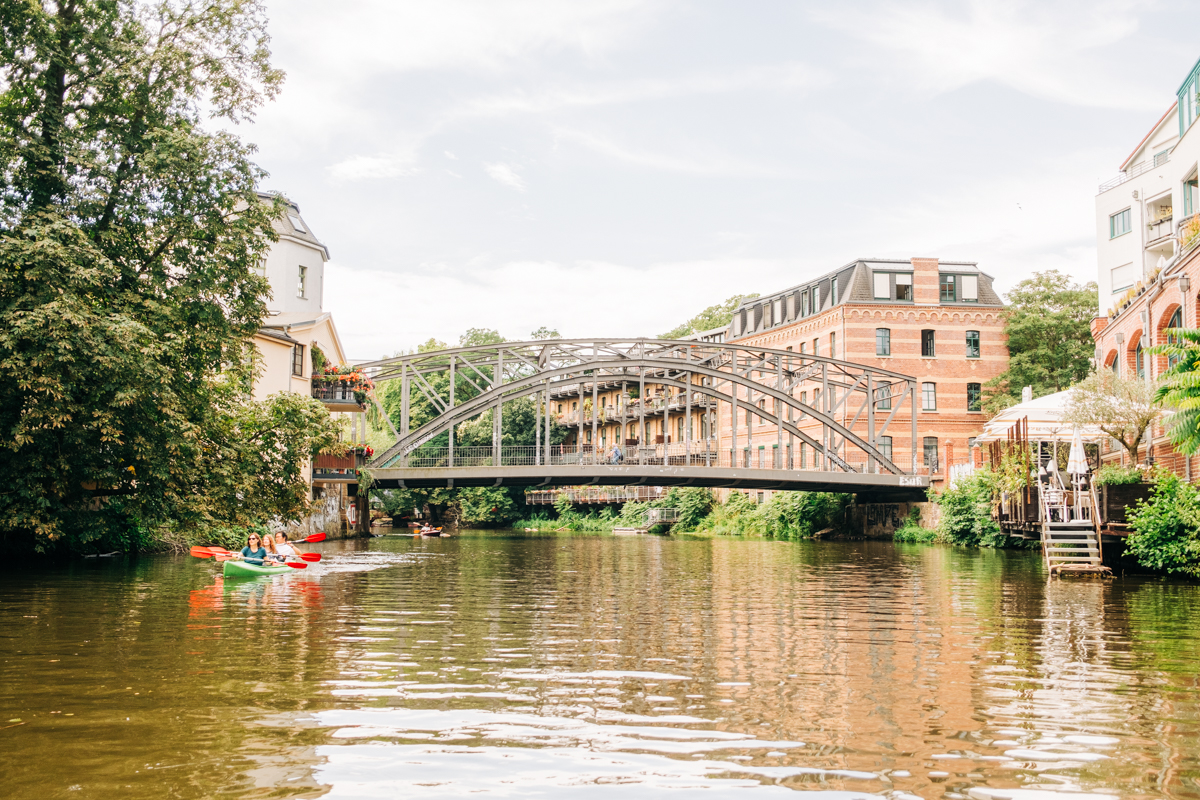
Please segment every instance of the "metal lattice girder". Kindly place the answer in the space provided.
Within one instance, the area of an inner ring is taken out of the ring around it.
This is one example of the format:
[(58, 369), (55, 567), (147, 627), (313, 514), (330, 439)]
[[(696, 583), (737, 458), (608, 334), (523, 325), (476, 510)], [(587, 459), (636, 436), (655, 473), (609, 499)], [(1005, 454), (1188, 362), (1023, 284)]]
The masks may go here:
[[(827, 463), (844, 470), (850, 469), (838, 454), (848, 445), (858, 449), (890, 474), (906, 474), (875, 446), (907, 399), (913, 419), (910, 449), (916, 459), (916, 378), (888, 370), (811, 354), (726, 343), (640, 339), (553, 339), (502, 343), (409, 354), (362, 365), (378, 383), (395, 380), (402, 382), (402, 408), (398, 442), (373, 459), (373, 466), (390, 466), (438, 435), (508, 401), (570, 387), (627, 381), (673, 386), (730, 404), (735, 412), (732, 418), (735, 438), (738, 407), (758, 417), (814, 448)], [(439, 415), (416, 430), (410, 430), (410, 393), (413, 386), (427, 398)], [(428, 379), (439, 372), (456, 376), (478, 393), (467, 401), (455, 401), (453, 378), (443, 395)], [(820, 441), (802, 430), (793, 419), (795, 411), (821, 423)], [(821, 405), (801, 403), (795, 394), (808, 384), (822, 389)], [(768, 412), (750, 401), (755, 397), (775, 400), (775, 412)], [(891, 409), (877, 409), (879, 392), (886, 387)], [(869, 431), (866, 440), (853, 430), (864, 418)], [(500, 422), (494, 419), (493, 437), (499, 437)], [(887, 411), (881, 425), (876, 421), (880, 411)], [(692, 382), (693, 375), (707, 378), (698, 384)]]

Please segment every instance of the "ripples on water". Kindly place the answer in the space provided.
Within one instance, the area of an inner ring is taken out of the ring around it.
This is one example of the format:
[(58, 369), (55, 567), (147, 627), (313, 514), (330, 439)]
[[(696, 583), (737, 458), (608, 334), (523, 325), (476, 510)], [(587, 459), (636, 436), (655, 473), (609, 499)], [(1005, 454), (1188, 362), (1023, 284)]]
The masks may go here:
[(4, 797), (357, 797), (564, 796), (621, 793), (621, 797), (817, 793), (830, 798), (1025, 800), (1200, 796), (1197, 686), (1200, 669), (1200, 587), (1153, 580), (1047, 581), (1036, 555), (882, 543), (783, 544), (765, 541), (549, 536), (478, 532), (447, 540), (379, 539), (367, 543), (328, 543), (321, 566), (269, 580), (223, 581), (209, 562), (169, 557), (77, 565), (67, 571), (0, 574), (0, 784)]

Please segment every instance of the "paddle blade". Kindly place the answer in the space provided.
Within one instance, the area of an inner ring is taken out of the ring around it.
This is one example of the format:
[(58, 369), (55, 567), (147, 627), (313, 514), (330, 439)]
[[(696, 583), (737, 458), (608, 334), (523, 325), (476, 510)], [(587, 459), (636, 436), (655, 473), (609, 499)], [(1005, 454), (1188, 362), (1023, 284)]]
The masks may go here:
[(231, 551), (219, 546), (210, 546), (204, 549), (206, 549), (215, 555), (219, 554), (230, 555)]
[(189, 552), (191, 556), (202, 558), (211, 558), (214, 554), (210, 552), (207, 548), (201, 547), (192, 547)]
[(323, 541), (327, 539), (327, 534), (323, 532), (319, 532), (321, 533), (313, 534), (299, 541), (306, 543), (318, 542)]
[(321, 554), (317, 553), (304, 553), (300, 554), (300, 558), (307, 562), (320, 562), (322, 558)]
[(284, 562), (287, 566), (296, 569), (306, 569), (308, 565), (305, 563), (289, 562)]

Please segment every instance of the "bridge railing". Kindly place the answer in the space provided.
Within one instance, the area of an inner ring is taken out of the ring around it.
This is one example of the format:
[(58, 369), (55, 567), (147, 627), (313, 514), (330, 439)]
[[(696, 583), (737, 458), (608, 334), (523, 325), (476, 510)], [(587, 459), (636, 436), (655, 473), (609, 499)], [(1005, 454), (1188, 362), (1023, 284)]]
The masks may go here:
[[(866, 454), (856, 451), (830, 456), (828, 463), (815, 449), (796, 446), (756, 445), (734, 451), (717, 449), (716, 442), (698, 442), (635, 446), (621, 449), (619, 457), (614, 458), (611, 447), (599, 448), (588, 445), (551, 445), (549, 455), (543, 449), (531, 446), (504, 446), (499, 449), (499, 460), (493, 446), (457, 447), (421, 448), (391, 464), (395, 468), (423, 469), (510, 466), (561, 466), (578, 467), (582, 475), (599, 467), (636, 465), (653, 466), (788, 470), (883, 472), (877, 464), (873, 464)], [(937, 474), (937, 467), (917, 463), (911, 473), (918, 475)]]

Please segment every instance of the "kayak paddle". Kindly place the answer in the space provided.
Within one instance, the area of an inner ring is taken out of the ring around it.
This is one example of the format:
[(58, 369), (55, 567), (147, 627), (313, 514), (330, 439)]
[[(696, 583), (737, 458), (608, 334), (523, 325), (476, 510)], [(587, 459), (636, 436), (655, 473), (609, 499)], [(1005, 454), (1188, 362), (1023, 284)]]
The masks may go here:
[(311, 535), (296, 541), (299, 543), (311, 543), (323, 541), (327, 539), (327, 534), (323, 532), (319, 532), (319, 533)]

